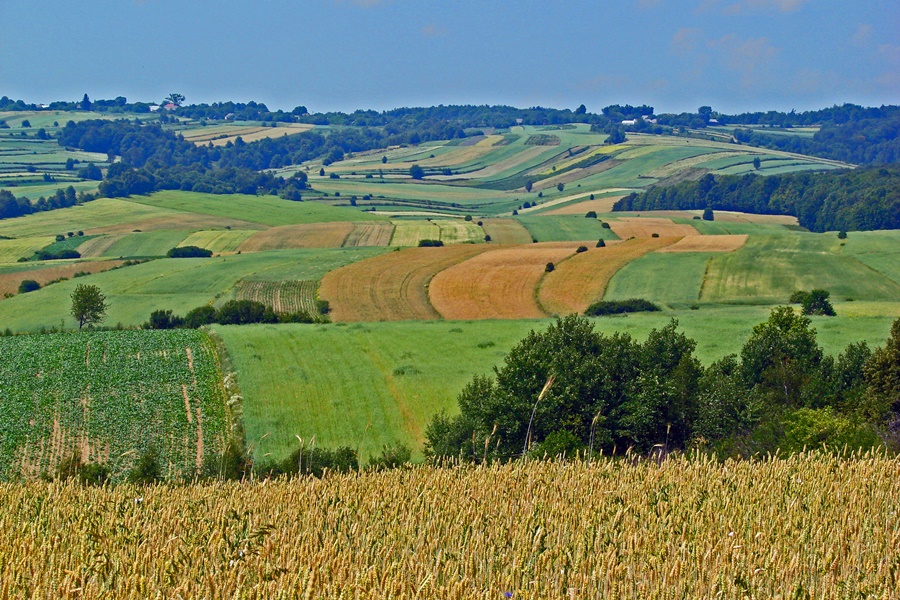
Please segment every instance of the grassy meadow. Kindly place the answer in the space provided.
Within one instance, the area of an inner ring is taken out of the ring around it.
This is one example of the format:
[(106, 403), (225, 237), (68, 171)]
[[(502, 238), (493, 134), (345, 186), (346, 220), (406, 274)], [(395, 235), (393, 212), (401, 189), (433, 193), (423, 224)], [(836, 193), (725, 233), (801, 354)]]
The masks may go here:
[[(234, 367), (244, 400), (243, 407), (247, 439), (257, 458), (283, 458), (297, 447), (296, 436), (327, 446), (346, 444), (358, 449), (363, 459), (378, 453), (385, 444), (404, 443), (420, 451), (429, 418), (441, 411), (456, 412), (456, 396), (475, 374), (489, 374), (511, 348), (531, 330), (543, 330), (551, 320), (496, 320), (492, 321), (411, 321), (338, 325), (267, 325), (214, 327), (214, 332), (223, 339)], [(754, 327), (768, 318), (769, 306), (727, 306), (722, 305), (591, 319), (596, 329), (604, 333), (623, 332), (643, 341), (652, 329), (662, 328), (675, 317), (685, 334), (697, 341), (696, 354), (706, 365), (730, 353), (739, 353)], [(871, 347), (882, 346), (890, 331), (892, 316), (847, 315), (844, 305), (837, 305), (837, 318), (813, 317), (819, 343), (829, 354), (837, 355), (851, 342), (866, 341)]]

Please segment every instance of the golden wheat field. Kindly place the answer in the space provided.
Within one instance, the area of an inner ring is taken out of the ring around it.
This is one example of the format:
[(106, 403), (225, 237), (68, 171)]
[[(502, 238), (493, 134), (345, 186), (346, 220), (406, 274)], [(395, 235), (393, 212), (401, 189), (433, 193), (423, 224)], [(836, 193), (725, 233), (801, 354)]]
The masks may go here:
[(900, 486), (900, 461), (871, 455), (848, 459), (806, 453), (786, 459), (719, 463), (706, 459), (674, 459), (662, 462), (526, 462), (483, 468), (417, 468), (318, 479), (177, 486), (81, 488), (74, 484), (0, 484), (0, 597), (63, 598), (512, 598), (516, 599), (577, 598), (896, 598), (900, 583)]

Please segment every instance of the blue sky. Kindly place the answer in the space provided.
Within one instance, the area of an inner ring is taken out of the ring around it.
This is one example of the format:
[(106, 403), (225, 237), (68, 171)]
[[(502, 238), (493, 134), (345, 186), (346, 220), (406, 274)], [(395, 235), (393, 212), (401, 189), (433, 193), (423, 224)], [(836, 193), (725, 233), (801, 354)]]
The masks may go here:
[(895, 0), (847, 1), (823, 0), (544, 0), (260, 0), (251, 3), (232, 0), (0, 0), (0, 17), (5, 25), (0, 40), (0, 94), (33, 102), (126, 96), (129, 100), (158, 101), (171, 92), (183, 93), (190, 102), (252, 99), (287, 110), (302, 104), (314, 112), (462, 103), (573, 108), (583, 103), (594, 112), (611, 103), (651, 104), (660, 112), (692, 111), (704, 103), (722, 112), (819, 108), (847, 102), (871, 105), (900, 104), (900, 3)]

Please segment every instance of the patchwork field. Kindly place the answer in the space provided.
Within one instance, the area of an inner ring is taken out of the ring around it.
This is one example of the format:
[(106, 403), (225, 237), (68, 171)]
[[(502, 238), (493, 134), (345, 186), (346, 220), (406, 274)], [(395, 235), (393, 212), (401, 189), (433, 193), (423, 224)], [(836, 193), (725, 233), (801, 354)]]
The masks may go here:
[(695, 304), (700, 300), (705, 274), (714, 254), (706, 252), (665, 252), (673, 246), (668, 246), (647, 254), (625, 265), (612, 276), (602, 299), (607, 300), (626, 300), (632, 298), (642, 298), (659, 303), (680, 303)]
[(226, 412), (216, 351), (205, 333), (194, 331), (129, 331), (6, 337), (0, 339), (0, 375), (5, 383), (0, 393), (0, 477), (4, 479), (31, 478), (54, 473), (57, 465), (79, 451), (82, 460), (106, 465), (115, 481), (120, 479), (150, 447), (154, 447), (169, 478), (191, 477), (202, 469), (206, 461), (221, 453), (226, 435)]
[(570, 243), (544, 243), (498, 249), (486, 252), (444, 270), (434, 276), (428, 291), (431, 302), (440, 315), (450, 320), (540, 318), (546, 315), (535, 300), (535, 289), (546, 272), (545, 268), (548, 263), (556, 263), (574, 254), (577, 246)]
[(353, 223), (345, 222), (333, 222), (331, 223), (314, 223), (274, 227), (254, 234), (240, 244), (239, 249), (243, 252), (251, 252), (269, 250), (299, 248), (337, 248), (341, 247), (354, 228)]
[(332, 319), (336, 321), (429, 320), (441, 317), (431, 305), (428, 289), (433, 277), (439, 272), (487, 250), (487, 245), (454, 245), (441, 247), (412, 248), (391, 252), (332, 271), (323, 278), (319, 293), (321, 298), (330, 302)]
[(581, 314), (591, 303), (604, 298), (604, 293), (611, 278), (630, 262), (648, 253), (668, 246), (676, 242), (677, 238), (642, 238), (611, 244), (601, 248), (589, 248), (588, 251), (577, 254), (558, 264), (556, 269), (544, 277), (537, 291), (538, 302), (545, 312), (554, 315)]
[(216, 254), (229, 253), (238, 251), (244, 241), (248, 239), (254, 233), (252, 231), (228, 230), (209, 230), (195, 232), (191, 234), (180, 243), (181, 246), (195, 246), (207, 249)]

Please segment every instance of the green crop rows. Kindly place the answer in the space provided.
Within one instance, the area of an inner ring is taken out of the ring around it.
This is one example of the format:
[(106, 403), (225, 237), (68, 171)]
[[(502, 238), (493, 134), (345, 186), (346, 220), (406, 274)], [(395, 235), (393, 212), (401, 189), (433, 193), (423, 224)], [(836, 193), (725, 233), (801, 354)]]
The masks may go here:
[(83, 461), (106, 464), (114, 479), (121, 479), (151, 445), (155, 445), (166, 478), (190, 477), (204, 461), (222, 451), (226, 421), (220, 374), (214, 345), (204, 332), (181, 330), (177, 331), (116, 331), (0, 338), (0, 480), (52, 474), (57, 464), (79, 450)]

